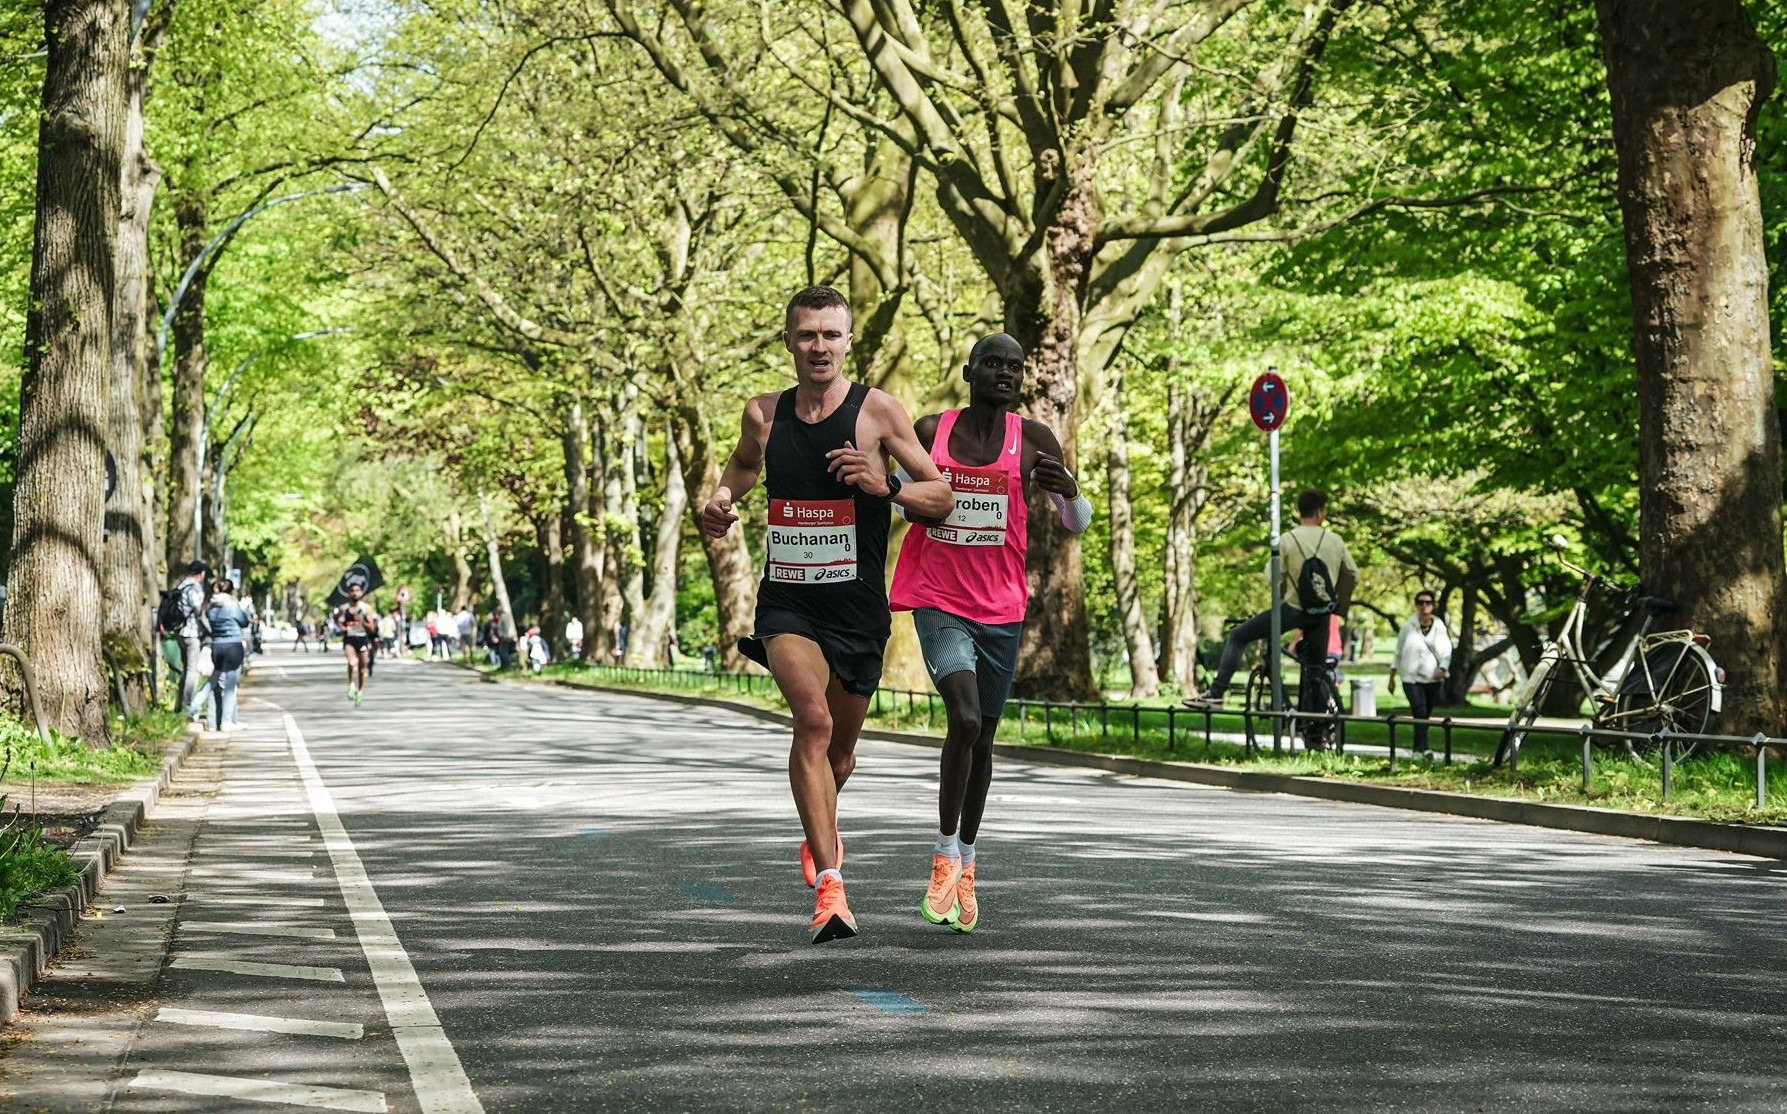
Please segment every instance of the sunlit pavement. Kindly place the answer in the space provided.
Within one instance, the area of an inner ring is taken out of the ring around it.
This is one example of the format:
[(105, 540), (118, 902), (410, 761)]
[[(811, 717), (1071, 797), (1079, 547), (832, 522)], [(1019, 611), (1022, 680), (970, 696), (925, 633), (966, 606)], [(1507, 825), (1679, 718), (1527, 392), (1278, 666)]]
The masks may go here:
[[(816, 949), (805, 942), (811, 899), (794, 862), (799, 832), (785, 782), (786, 732), (742, 715), (544, 686), (488, 683), (450, 666), (384, 663), (360, 710), (347, 702), (339, 659), (277, 650), (260, 663), (215, 796), (192, 806), (193, 859), (173, 915), (172, 961), (144, 991), (111, 1009), (71, 988), (68, 1008), (29, 1015), (0, 1087), (16, 1109), (221, 1110), (267, 1109), (716, 1110), (1772, 1110), (1786, 1105), (1782, 863), (1537, 829), (1011, 763), (999, 767), (981, 845), (982, 927), (969, 937), (925, 924), (918, 913), (935, 822), (935, 750), (867, 742), (842, 804), (848, 893), (864, 935)], [(342, 827), (334, 839), (297, 754), (307, 754)], [(73, 1101), (85, 1072), (107, 1097), (108, 1107)], [(223, 1014), (305, 1023), (271, 1033)], [(338, 973), (308, 981), (263, 963)], [(45, 1054), (54, 1053), (63, 1088), (46, 1085)], [(68, 1053), (81, 1032), (97, 1033), (84, 1056)]]

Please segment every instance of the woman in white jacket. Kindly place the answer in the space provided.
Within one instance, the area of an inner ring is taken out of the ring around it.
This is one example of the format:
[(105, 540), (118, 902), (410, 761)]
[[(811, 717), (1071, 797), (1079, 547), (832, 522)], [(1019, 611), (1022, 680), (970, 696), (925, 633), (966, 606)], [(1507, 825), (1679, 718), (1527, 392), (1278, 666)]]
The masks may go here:
[[(1389, 684), (1392, 689), (1398, 676), (1402, 679), (1412, 715), (1420, 721), (1430, 718), (1437, 703), (1453, 650), (1452, 643), (1444, 622), (1435, 615), (1435, 596), (1431, 591), (1420, 590), (1415, 597), (1416, 612), (1400, 629), (1391, 668)], [(1427, 752), (1429, 727), (1425, 722), (1416, 722), (1414, 729), (1414, 749), (1418, 754)]]

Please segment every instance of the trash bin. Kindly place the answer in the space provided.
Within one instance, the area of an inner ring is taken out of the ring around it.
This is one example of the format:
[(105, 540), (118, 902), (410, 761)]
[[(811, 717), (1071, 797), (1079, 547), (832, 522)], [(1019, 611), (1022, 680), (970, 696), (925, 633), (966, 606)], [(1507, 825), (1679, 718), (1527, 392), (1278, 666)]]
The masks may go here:
[(1372, 717), (1376, 715), (1374, 680), (1369, 678), (1356, 678), (1351, 681), (1351, 715), (1362, 716)]

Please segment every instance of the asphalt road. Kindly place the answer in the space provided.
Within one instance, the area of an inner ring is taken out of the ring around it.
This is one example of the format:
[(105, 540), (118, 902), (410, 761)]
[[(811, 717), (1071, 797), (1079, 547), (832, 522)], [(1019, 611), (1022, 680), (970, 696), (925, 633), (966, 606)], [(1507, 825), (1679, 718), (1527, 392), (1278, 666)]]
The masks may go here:
[[(346, 701), (336, 661), (276, 652), (251, 680), (245, 734), (207, 746), (155, 835), (107, 887), (129, 912), (89, 924), (81, 955), (45, 987), (0, 1065), (0, 1098), (8, 1109), (186, 1111), (319, 1108), (392, 1111), (1089, 1110), (1780, 1110), (1787, 1107), (1784, 863), (1544, 830), (1007, 762), (998, 769), (980, 848), (981, 929), (968, 937), (925, 924), (918, 913), (935, 821), (935, 751), (870, 741), (841, 803), (849, 896), (863, 935), (816, 949), (805, 942), (812, 901), (794, 861), (799, 831), (786, 785), (786, 732), (747, 716), (541, 686), (485, 683), (451, 667), (385, 663), (360, 710)], [(135, 990), (99, 967), (136, 932)], [(171, 889), (158, 929), (144, 895)], [(140, 956), (166, 941), (167, 965)]]

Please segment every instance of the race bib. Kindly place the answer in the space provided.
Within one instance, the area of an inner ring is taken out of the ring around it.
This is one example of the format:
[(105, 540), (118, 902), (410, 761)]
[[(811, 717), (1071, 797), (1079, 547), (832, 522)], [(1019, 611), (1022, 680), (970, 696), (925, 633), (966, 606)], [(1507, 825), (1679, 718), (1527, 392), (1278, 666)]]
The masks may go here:
[(974, 547), (1005, 545), (1008, 524), (1009, 498), (1008, 490), (1009, 474), (1001, 467), (971, 467), (948, 465), (941, 467), (942, 475), (955, 494), (955, 507), (941, 525), (929, 528), (930, 537), (945, 544)]
[(843, 582), (857, 578), (857, 544), (853, 500), (798, 500), (770, 499), (767, 546), (767, 579), (776, 582), (805, 584)]

